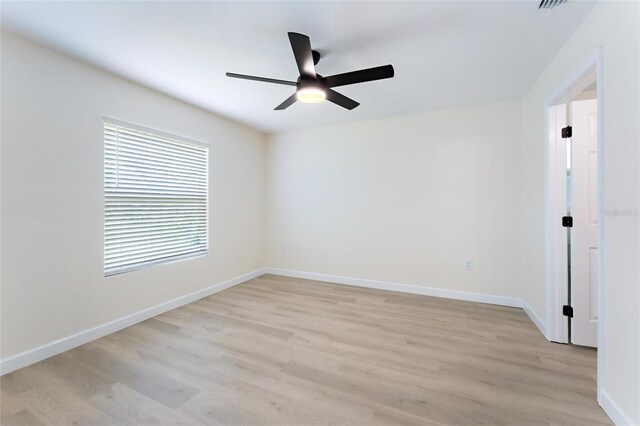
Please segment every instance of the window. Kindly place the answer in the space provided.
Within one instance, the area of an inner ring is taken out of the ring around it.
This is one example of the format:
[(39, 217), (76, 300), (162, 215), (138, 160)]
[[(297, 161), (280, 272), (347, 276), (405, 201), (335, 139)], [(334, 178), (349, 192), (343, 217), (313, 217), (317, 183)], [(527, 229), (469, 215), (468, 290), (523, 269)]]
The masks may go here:
[(104, 120), (105, 156), (104, 161), (105, 209), (104, 236), (105, 240), (104, 265), (106, 276), (206, 254), (208, 247), (208, 215), (207, 211), (208, 183), (208, 148), (202, 144), (112, 120)]

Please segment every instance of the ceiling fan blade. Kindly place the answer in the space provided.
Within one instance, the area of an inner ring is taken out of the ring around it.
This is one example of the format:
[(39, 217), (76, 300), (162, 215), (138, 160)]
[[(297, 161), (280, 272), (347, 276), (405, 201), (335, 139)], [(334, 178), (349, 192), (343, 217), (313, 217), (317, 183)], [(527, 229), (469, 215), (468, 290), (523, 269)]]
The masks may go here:
[(331, 89), (326, 89), (326, 99), (340, 106), (349, 110), (353, 109), (360, 105), (359, 103)]
[(309, 37), (305, 35), (293, 32), (289, 32), (288, 35), (296, 62), (301, 76), (315, 79), (317, 78), (314, 64), (312, 51)]
[(360, 83), (382, 79), (391, 78), (394, 76), (394, 69), (392, 65), (386, 65), (377, 67), (366, 69), (325, 77), (326, 82), (328, 87), (334, 87), (353, 84)]
[(297, 101), (297, 97), (295, 92), (293, 95), (292, 95), (274, 109), (275, 110), (283, 110), (287, 108)]
[(263, 82), (279, 84), (291, 86), (296, 86), (297, 82), (275, 79), (268, 78), (246, 75), (227, 72), (226, 76), (234, 78), (250, 80), (258, 81)]

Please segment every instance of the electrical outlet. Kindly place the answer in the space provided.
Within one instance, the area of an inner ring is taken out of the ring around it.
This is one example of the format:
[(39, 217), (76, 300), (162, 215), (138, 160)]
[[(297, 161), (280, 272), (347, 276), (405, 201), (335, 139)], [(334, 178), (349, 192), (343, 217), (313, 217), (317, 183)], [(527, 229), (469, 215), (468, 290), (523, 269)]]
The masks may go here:
[(464, 266), (465, 270), (469, 270), (468, 271), (473, 269), (473, 261), (469, 259), (468, 258), (465, 262)]
[(286, 254), (287, 252), (287, 248), (284, 246), (281, 247), (281, 252), (282, 254)]

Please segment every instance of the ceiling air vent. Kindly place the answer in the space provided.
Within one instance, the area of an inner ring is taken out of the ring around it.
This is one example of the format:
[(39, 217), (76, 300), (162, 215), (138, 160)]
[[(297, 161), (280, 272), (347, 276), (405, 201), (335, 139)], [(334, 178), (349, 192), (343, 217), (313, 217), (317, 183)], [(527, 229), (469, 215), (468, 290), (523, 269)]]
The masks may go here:
[(569, 0), (541, 0), (538, 9), (550, 9), (560, 5), (567, 2)]

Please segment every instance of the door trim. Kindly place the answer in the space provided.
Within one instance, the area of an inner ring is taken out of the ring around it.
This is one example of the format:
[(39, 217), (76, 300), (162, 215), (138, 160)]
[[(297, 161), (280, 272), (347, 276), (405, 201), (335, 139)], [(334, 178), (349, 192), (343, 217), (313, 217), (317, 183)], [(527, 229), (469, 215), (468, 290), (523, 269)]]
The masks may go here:
[[(568, 103), (574, 95), (584, 89), (589, 78), (596, 76), (597, 88), (597, 124), (598, 128), (597, 143), (598, 154), (597, 165), (597, 218), (598, 222), (597, 235), (598, 252), (597, 261), (597, 313), (598, 317), (597, 358), (597, 398), (601, 406), (605, 374), (605, 326), (605, 290), (606, 286), (604, 268), (605, 239), (604, 234), (604, 158), (605, 154), (604, 139), (604, 67), (603, 47), (599, 47), (595, 53), (551, 96), (545, 104), (545, 243), (546, 277), (546, 338), (553, 342), (568, 343), (567, 322), (561, 314), (563, 302), (562, 294), (567, 295), (567, 282), (557, 277), (566, 277), (567, 265), (557, 261), (558, 241), (563, 241), (559, 234), (565, 229), (557, 226), (560, 220), (558, 213), (559, 191), (555, 190), (552, 179), (557, 172), (555, 159), (556, 139), (552, 132), (549, 114), (557, 104)], [(566, 236), (563, 242), (566, 248)]]

